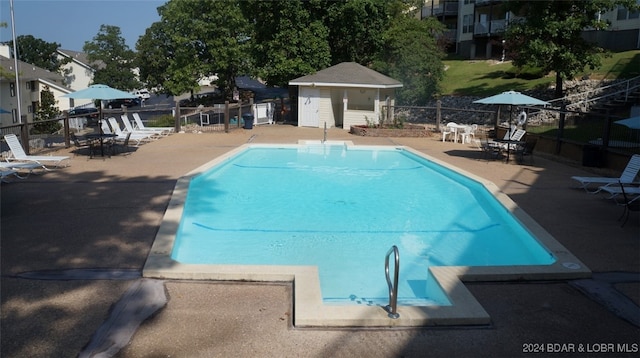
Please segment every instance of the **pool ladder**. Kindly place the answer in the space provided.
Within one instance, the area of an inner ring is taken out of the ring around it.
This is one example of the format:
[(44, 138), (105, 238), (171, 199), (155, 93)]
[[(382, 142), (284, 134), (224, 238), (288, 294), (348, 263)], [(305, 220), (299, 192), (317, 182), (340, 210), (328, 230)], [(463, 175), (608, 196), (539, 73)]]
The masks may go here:
[[(389, 291), (389, 304), (383, 308), (388, 312), (388, 317), (395, 319), (399, 318), (399, 313), (397, 313), (397, 296), (398, 290), (399, 268), (399, 251), (396, 245), (393, 245), (386, 255), (385, 260), (385, 270), (386, 280), (388, 285)], [(394, 256), (395, 263), (394, 274), (394, 278), (392, 283), (389, 272), (389, 259), (392, 253)]]
[(324, 134), (322, 142), (323, 145), (326, 142), (327, 138), (327, 126), (325, 121), (324, 126)]

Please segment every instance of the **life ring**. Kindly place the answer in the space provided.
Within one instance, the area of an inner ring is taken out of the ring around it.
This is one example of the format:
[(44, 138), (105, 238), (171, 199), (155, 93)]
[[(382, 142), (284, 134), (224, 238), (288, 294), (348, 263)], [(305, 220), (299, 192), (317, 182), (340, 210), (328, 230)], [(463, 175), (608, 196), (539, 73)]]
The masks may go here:
[(518, 116), (517, 120), (517, 124), (521, 126), (525, 124), (527, 119), (527, 114), (523, 110)]

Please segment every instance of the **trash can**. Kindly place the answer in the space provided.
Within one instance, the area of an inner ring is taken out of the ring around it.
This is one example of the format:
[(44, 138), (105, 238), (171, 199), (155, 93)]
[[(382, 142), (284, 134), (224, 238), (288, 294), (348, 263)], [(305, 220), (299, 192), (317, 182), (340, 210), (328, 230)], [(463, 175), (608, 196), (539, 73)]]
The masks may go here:
[(604, 162), (605, 154), (603, 149), (599, 146), (595, 145), (585, 145), (583, 148), (583, 156), (582, 165), (588, 167), (603, 167), (605, 163)]
[(250, 113), (246, 113), (242, 115), (242, 118), (244, 122), (244, 129), (252, 129), (253, 127), (254, 116)]

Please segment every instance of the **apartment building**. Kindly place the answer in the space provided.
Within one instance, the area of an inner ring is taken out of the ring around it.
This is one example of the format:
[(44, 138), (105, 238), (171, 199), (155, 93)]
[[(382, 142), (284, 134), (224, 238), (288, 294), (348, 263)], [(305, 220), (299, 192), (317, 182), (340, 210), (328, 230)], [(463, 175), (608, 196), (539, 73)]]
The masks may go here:
[[(446, 26), (447, 31), (444, 35), (449, 43), (448, 51), (470, 59), (495, 58), (500, 59), (503, 55), (503, 35), (510, 21), (516, 18), (514, 14), (504, 11), (503, 0), (425, 0), (421, 13), (421, 18), (434, 17)], [(615, 51), (631, 50), (640, 48), (640, 11), (632, 12), (622, 6), (614, 10), (600, 15), (604, 19), (609, 21), (612, 25), (606, 30), (585, 29), (584, 38), (595, 43), (604, 48)]]
[[(29, 123), (33, 121), (41, 100), (41, 92), (45, 90), (52, 92), (60, 110), (68, 109), (69, 100), (62, 97), (65, 94), (72, 92), (64, 83), (64, 76), (18, 60), (19, 83), (15, 79), (15, 63), (14, 59), (10, 58), (10, 52), (8, 46), (2, 45), (0, 48), (0, 66), (7, 75), (6, 77), (0, 75), (0, 107), (3, 111), (0, 114), (0, 126), (6, 126), (21, 123)], [(20, 94), (20, 103), (18, 103), (18, 91)], [(22, 110), (18, 113), (18, 105)]]

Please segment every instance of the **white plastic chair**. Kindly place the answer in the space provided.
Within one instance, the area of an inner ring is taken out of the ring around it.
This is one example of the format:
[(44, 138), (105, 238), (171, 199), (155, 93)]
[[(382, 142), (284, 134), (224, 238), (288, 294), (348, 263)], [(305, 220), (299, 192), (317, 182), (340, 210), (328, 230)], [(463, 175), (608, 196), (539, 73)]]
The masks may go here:
[(454, 135), (454, 141), (457, 141), (457, 138), (455, 138), (456, 134), (456, 129), (453, 127), (456, 126), (456, 123), (452, 122), (450, 122), (443, 128), (442, 133), (443, 134), (442, 141), (444, 142), (446, 141), (446, 137), (449, 136)]
[(464, 132), (460, 133), (461, 141), (463, 143), (471, 143), (471, 139), (472, 137), (475, 138), (474, 133), (472, 126), (467, 126), (464, 128)]

